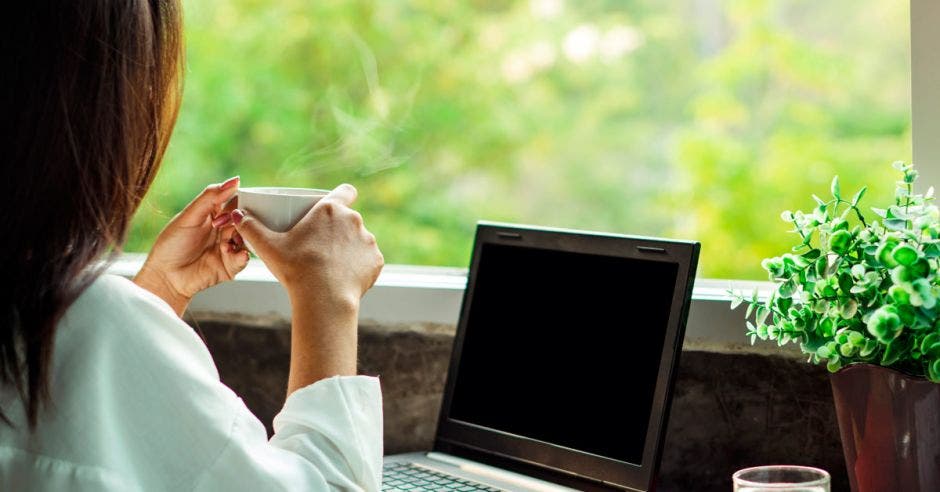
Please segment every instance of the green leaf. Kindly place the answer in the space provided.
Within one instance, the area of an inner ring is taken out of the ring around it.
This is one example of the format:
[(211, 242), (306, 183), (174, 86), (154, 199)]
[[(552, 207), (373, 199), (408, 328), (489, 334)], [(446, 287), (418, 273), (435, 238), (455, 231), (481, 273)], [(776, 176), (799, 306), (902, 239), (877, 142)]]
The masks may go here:
[(840, 289), (844, 295), (850, 294), (850, 290), (853, 285), (853, 281), (851, 275), (843, 270), (838, 276), (838, 284)]
[(831, 183), (830, 189), (831, 193), (837, 200), (841, 199), (841, 194), (839, 180), (838, 175), (835, 175)]
[(767, 340), (769, 336), (769, 327), (764, 325), (758, 325), (755, 330), (757, 337), (762, 340)]
[(822, 314), (827, 312), (829, 305), (829, 301), (823, 299), (819, 299), (813, 303), (813, 311), (818, 314)]
[(924, 252), (925, 257), (930, 258), (936, 258), (940, 257), (940, 245), (936, 244), (928, 244), (924, 246)]
[(809, 333), (804, 336), (804, 341), (800, 344), (801, 350), (805, 353), (810, 353), (815, 354), (820, 347), (826, 343), (824, 338), (812, 333)]
[(838, 356), (834, 356), (828, 360), (827, 365), (827, 369), (831, 372), (837, 372), (842, 366), (842, 361)]
[[(858, 308), (858, 303), (853, 299), (849, 299), (846, 303), (842, 305), (841, 309), (840, 314), (844, 319), (850, 319), (854, 317), (857, 312)], [(857, 333), (856, 331), (852, 333)]]
[(892, 282), (896, 284), (907, 285), (914, 280), (908, 268), (900, 265), (896, 267), (891, 269), (890, 274)]
[(888, 289), (888, 294), (893, 300), (895, 304), (900, 305), (910, 304), (910, 293), (904, 288), (898, 285), (893, 285)]
[(856, 354), (857, 348), (849, 343), (845, 343), (839, 346), (839, 351), (840, 355), (847, 358), (851, 357)]
[(913, 264), (908, 267), (908, 272), (912, 278), (923, 278), (927, 277), (930, 272), (930, 266), (928, 261), (924, 258), (918, 258)]
[(909, 266), (915, 263), (919, 256), (917, 250), (910, 245), (902, 243), (893, 249), (891, 254), (894, 260), (900, 265)]
[(885, 228), (894, 231), (900, 231), (906, 229), (906, 221), (903, 219), (885, 219), (884, 224)]
[(811, 249), (802, 255), (802, 257), (808, 260), (815, 260), (820, 257), (821, 253), (819, 249)]
[(910, 215), (902, 208), (899, 206), (895, 205), (888, 208), (888, 214), (887, 218), (892, 219), (890, 218), (906, 219), (904, 220), (910, 219)]
[(829, 227), (831, 231), (848, 230), (849, 226), (846, 220), (842, 218), (837, 218), (830, 222)]
[(795, 269), (804, 269), (811, 260), (805, 259), (803, 255), (796, 256), (788, 253), (784, 255), (785, 263), (787, 267), (787, 270), (792, 272)]
[(751, 296), (747, 301), (748, 302), (748, 306), (745, 313), (745, 317), (748, 318), (750, 317), (754, 310), (759, 304), (759, 292), (756, 286)]
[(861, 333), (857, 331), (849, 331), (848, 334), (848, 342), (852, 344), (852, 345), (856, 347), (863, 347), (866, 340), (865, 336)]
[[(911, 327), (912, 329), (921, 330), (929, 329), (934, 327), (935, 315), (931, 309), (917, 309), (915, 312), (915, 323)], [(929, 315), (925, 313), (930, 313)]]
[(936, 303), (936, 297), (934, 296), (932, 287), (927, 279), (920, 278), (915, 280), (912, 285), (917, 296), (920, 300), (920, 306), (926, 309), (932, 309)]
[(901, 357), (907, 353), (910, 347), (909, 339), (905, 338), (900, 338), (893, 341), (887, 345), (880, 364), (884, 366), (889, 366), (897, 362)]
[(774, 296), (776, 297), (776, 301), (775, 301), (778, 311), (782, 312), (786, 312), (790, 307), (793, 303), (793, 299), (789, 297), (781, 297), (777, 291), (774, 291)]
[(817, 207), (814, 211), (814, 217), (817, 222), (821, 224), (826, 222), (829, 220), (829, 216), (827, 212), (828, 204), (824, 204)]
[(931, 333), (924, 337), (920, 346), (920, 351), (925, 355), (932, 358), (940, 358), (940, 334), (936, 333)]
[(764, 324), (766, 321), (770, 313), (770, 309), (764, 306), (758, 306), (755, 313), (757, 324)]
[(897, 262), (892, 255), (892, 251), (895, 247), (893, 243), (885, 242), (879, 246), (879, 247), (875, 254), (876, 257), (883, 266), (890, 268), (897, 266)]
[(816, 260), (815, 271), (818, 277), (822, 278), (826, 276), (826, 270), (828, 266), (828, 259), (826, 256), (822, 256)]
[(856, 207), (867, 190), (867, 189), (868, 188), (863, 186), (853, 197), (851, 202), (851, 206)]
[(829, 239), (829, 249), (834, 252), (840, 255), (843, 255), (849, 251), (853, 238), (851, 233), (843, 229), (844, 230), (839, 230), (832, 234)]
[(870, 334), (874, 336), (877, 340), (883, 343), (889, 343), (896, 339), (900, 334), (902, 330), (901, 321), (896, 308), (891, 305), (886, 305), (878, 309), (872, 314), (867, 323), (867, 327)]
[(851, 286), (850, 293), (853, 294), (858, 294), (863, 293), (869, 290), (870, 290), (871, 286), (861, 284), (857, 284), (852, 287)]
[(743, 302), (744, 301), (743, 297), (735, 295), (732, 299), (730, 305), (730, 309), (733, 310), (740, 306)]
[(796, 287), (795, 283), (791, 278), (781, 284), (778, 288), (779, 295), (783, 298), (790, 298), (795, 292)]
[(911, 326), (915, 320), (915, 308), (910, 305), (896, 305), (896, 311), (900, 320), (902, 328), (907, 326)]
[(770, 325), (766, 326), (766, 334), (767, 338), (773, 339), (777, 337), (780, 331), (781, 331), (779, 327), (775, 325)]
[(859, 354), (860, 357), (868, 357), (872, 355), (880, 345), (876, 340), (866, 339), (863, 346), (861, 348)]
[(928, 364), (928, 373), (927, 375), (929, 380), (935, 383), (940, 383), (940, 358), (937, 359)]

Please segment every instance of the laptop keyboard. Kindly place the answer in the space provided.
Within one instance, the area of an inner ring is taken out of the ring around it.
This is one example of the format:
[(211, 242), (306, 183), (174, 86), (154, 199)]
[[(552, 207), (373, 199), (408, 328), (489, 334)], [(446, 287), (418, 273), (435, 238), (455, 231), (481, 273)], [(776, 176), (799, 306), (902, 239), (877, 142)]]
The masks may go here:
[(432, 470), (412, 463), (388, 463), (383, 466), (382, 491), (404, 491), (411, 492), (444, 491), (450, 492), (454, 491), (465, 492), (475, 491), (498, 492), (500, 489)]

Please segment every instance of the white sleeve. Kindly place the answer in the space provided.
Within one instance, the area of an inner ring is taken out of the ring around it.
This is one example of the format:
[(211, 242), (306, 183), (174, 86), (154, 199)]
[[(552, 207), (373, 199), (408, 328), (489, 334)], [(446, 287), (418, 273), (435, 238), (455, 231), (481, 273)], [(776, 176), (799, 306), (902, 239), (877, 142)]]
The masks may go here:
[(98, 357), (99, 370), (107, 371), (112, 401), (108, 405), (108, 432), (114, 434), (131, 483), (146, 484), (145, 490), (254, 491), (314, 491), (343, 490), (376, 492), (380, 490), (382, 461), (382, 405), (379, 379), (365, 376), (332, 377), (292, 392), (274, 422), (275, 434), (269, 442), (263, 424), (249, 411), (240, 398), (219, 380), (218, 372), (204, 343), (157, 297), (142, 290), (122, 304), (134, 317), (120, 331), (119, 343), (111, 343), (106, 357)]
[(274, 419), (275, 434), (268, 443), (265, 430), (259, 421), (246, 410), (237, 416), (229, 443), (201, 479), (196, 490), (216, 490), (317, 491), (322, 490), (379, 491), (381, 482), (382, 446), (382, 412), (379, 382), (376, 378), (356, 376), (330, 378), (298, 390), (289, 397), (282, 410)]

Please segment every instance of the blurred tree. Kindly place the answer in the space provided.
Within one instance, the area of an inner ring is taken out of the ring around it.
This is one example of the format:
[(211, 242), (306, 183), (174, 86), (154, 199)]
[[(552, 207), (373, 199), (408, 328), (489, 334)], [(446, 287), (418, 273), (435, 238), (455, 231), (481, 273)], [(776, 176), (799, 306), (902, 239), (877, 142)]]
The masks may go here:
[(268, 185), (330, 187), (347, 180), (360, 187), (360, 208), (389, 262), (466, 266), (476, 220), (489, 219), (647, 235), (671, 235), (702, 240), (701, 275), (760, 279), (759, 258), (778, 254), (786, 226), (772, 221), (783, 208), (798, 209), (809, 192), (824, 190), (832, 173), (841, 173), (845, 189), (868, 183), (870, 200), (888, 197), (893, 186), (890, 161), (910, 158), (907, 2), (779, 0), (584, 1), (546, 0), (338, 0), (329, 2), (237, 0), (210, 2), (185, 1), (187, 64), (183, 108), (165, 164), (137, 219), (127, 250), (146, 250), (163, 223), (206, 184), (240, 173), (244, 186)]

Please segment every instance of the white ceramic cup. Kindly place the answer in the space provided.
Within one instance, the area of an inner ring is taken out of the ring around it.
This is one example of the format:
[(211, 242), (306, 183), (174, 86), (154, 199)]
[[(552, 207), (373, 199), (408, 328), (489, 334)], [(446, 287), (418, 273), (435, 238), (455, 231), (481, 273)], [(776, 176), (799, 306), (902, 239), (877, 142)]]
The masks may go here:
[(245, 187), (238, 190), (238, 207), (245, 210), (252, 216), (259, 220), (270, 229), (277, 232), (284, 232), (290, 229), (321, 199), (328, 194), (329, 190), (303, 188), (271, 187)]

